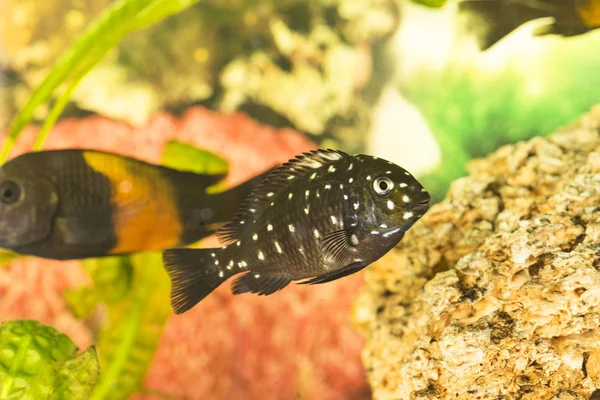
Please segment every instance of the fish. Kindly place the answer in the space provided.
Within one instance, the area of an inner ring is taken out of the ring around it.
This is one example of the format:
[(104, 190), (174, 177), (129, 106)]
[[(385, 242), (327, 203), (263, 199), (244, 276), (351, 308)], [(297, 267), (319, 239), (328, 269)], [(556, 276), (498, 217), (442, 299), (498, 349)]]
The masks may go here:
[(567, 37), (584, 34), (600, 27), (600, 0), (538, 0), (534, 1), (514, 0), (463, 0), (458, 3), (459, 14), (469, 17), (468, 27), (475, 35), (479, 49), (483, 51), (487, 50), (520, 26), (530, 21), (538, 19), (552, 17), (553, 21), (536, 28), (533, 35), (540, 36), (551, 34)]
[(80, 259), (130, 254), (143, 251), (159, 251), (176, 246), (186, 246), (213, 234), (222, 225), (232, 219), (240, 206), (250, 193), (265, 177), (266, 172), (225, 191), (215, 193), (206, 190), (222, 181), (226, 174), (198, 174), (149, 163), (133, 158), (108, 152), (85, 149), (65, 149), (25, 153), (10, 160), (0, 167), (0, 246), (19, 254), (59, 260)]
[(408, 229), (425, 214), (431, 202), (430, 194), (407, 170), (393, 163), (377, 157), (362, 154), (352, 155), (333, 149), (317, 149), (297, 156), (271, 171), (246, 199), (233, 219), (221, 227), (215, 232), (223, 247), (201, 249), (181, 248), (166, 249), (163, 253), (163, 263), (171, 282), (171, 306), (176, 314), (184, 313), (193, 307), (230, 277), (240, 274), (231, 285), (232, 294), (252, 293), (267, 296), (281, 290), (293, 281), (303, 284), (321, 284), (333, 281), (357, 272), (379, 259), (399, 243)]

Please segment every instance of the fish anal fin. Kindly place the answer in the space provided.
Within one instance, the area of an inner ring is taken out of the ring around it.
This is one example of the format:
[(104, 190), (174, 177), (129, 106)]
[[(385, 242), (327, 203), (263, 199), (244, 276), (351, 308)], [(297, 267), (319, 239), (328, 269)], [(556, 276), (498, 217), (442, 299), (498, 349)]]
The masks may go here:
[(362, 262), (354, 262), (344, 267), (302, 282), (299, 282), (299, 284), (320, 284), (333, 281), (360, 271), (368, 265), (368, 263)]
[(239, 238), (239, 234), (243, 227), (250, 221), (258, 218), (261, 214), (267, 210), (275, 195), (288, 185), (293, 185), (295, 180), (300, 178), (310, 173), (315, 170), (347, 157), (350, 155), (338, 150), (326, 149), (319, 149), (304, 153), (290, 160), (276, 168), (266, 175), (265, 179), (252, 191), (232, 220), (221, 228), (216, 234), (217, 238), (224, 244), (231, 243)]
[(260, 274), (253, 271), (251, 271), (236, 279), (232, 285), (232, 293), (236, 295), (246, 293), (256, 293), (259, 295), (270, 295), (286, 287), (291, 281), (290, 277), (279, 275)]

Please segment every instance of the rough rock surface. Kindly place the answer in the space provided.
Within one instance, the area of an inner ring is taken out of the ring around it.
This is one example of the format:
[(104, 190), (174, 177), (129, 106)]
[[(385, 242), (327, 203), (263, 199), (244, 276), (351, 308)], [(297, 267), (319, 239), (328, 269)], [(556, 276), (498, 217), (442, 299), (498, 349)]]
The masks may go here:
[(573, 125), (550, 136), (503, 147), (488, 157), (472, 162), (469, 168), (470, 176), (456, 181), (444, 201), (434, 206), (411, 230), (398, 248), (366, 271), (367, 285), (354, 306), (353, 319), (367, 337), (363, 360), (376, 399), (585, 399), (598, 397), (600, 385), (600, 106)]
[[(348, 318), (352, 302), (362, 283), (362, 273), (320, 288), (292, 286), (270, 298), (254, 296), (231, 296), (228, 282), (190, 312), (170, 319), (167, 324), (156, 355), (145, 382), (148, 388), (181, 400), (208, 399), (247, 399), (356, 400), (368, 398), (369, 393), (360, 359), (363, 341), (352, 326)], [(287, 160), (297, 154), (314, 148), (314, 144), (295, 131), (288, 129), (274, 129), (256, 122), (242, 114), (224, 115), (195, 106), (179, 119), (167, 113), (156, 114), (148, 124), (139, 129), (101, 117), (62, 120), (48, 137), (46, 148), (86, 147), (132, 155), (151, 162), (159, 162), (166, 140), (176, 139), (216, 152), (230, 161), (229, 183), (233, 185), (273, 165)], [(61, 262), (31, 258), (15, 260), (0, 270), (0, 321), (16, 319), (34, 319), (50, 325), (71, 337), (81, 349), (93, 343), (93, 332), (89, 326), (73, 317), (64, 300), (63, 291), (87, 283), (87, 278), (77, 261)], [(38, 129), (31, 127), (25, 131), (12, 152), (11, 157), (30, 149)], [(152, 395), (138, 395), (135, 399), (157, 399)]]

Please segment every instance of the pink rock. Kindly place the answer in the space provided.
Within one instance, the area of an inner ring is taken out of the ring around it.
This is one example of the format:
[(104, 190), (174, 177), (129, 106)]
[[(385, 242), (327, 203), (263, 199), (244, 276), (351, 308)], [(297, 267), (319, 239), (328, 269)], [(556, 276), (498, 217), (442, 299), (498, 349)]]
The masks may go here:
[[(350, 306), (363, 279), (360, 273), (328, 284), (311, 286), (291, 286), (269, 297), (249, 295), (232, 296), (227, 282), (187, 314), (169, 318), (154, 361), (146, 378), (146, 387), (170, 394), (179, 399), (368, 399), (368, 390), (360, 358), (362, 341), (349, 322)], [(147, 125), (139, 129), (98, 116), (81, 119), (64, 119), (56, 125), (47, 142), (46, 149), (73, 148), (82, 147), (110, 151), (132, 156), (152, 162), (159, 162), (165, 142), (175, 139), (218, 153), (230, 161), (229, 183), (233, 185), (305, 151), (315, 148), (314, 144), (296, 131), (289, 129), (275, 129), (258, 123), (243, 114), (223, 115), (198, 107), (189, 109), (181, 119), (162, 112), (152, 118)], [(83, 349), (92, 343), (91, 331), (84, 323), (71, 316), (62, 295), (63, 290), (90, 282), (77, 262), (61, 262), (29, 258), (15, 261), (0, 270), (0, 320), (21, 319), (35, 319), (50, 325), (67, 334)], [(35, 127), (28, 127), (11, 153), (11, 157), (30, 150), (39, 129)], [(139, 400), (152, 397), (136, 396)]]

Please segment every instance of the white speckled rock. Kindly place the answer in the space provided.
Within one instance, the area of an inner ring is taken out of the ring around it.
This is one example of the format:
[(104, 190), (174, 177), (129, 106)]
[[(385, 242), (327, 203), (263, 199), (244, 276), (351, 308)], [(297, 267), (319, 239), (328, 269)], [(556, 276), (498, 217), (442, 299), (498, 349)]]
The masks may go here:
[(454, 183), (446, 199), (433, 207), (411, 230), (396, 249), (366, 271), (367, 284), (354, 306), (353, 320), (367, 338), (363, 358), (375, 399), (589, 399), (600, 386), (600, 110), (599, 106), (576, 124), (550, 136), (503, 147), (489, 157), (471, 162), (469, 176)]

